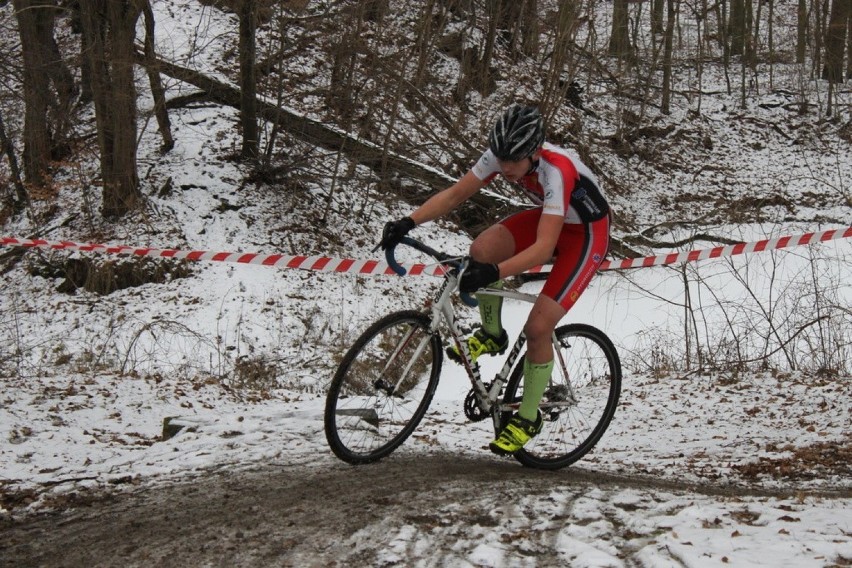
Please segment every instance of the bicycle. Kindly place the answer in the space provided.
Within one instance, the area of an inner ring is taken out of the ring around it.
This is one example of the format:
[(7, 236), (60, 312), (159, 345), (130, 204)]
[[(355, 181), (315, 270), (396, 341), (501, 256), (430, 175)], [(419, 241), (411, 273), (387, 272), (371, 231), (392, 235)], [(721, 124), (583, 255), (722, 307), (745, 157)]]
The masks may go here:
[[(478, 364), (472, 362), (465, 339), (457, 324), (453, 297), (470, 257), (452, 257), (408, 236), (400, 242), (434, 258), (442, 268), (444, 280), (435, 297), (424, 311), (408, 310), (394, 312), (377, 320), (365, 330), (344, 355), (330, 384), (324, 412), (324, 428), (328, 444), (337, 457), (351, 464), (366, 464), (387, 457), (411, 435), (426, 413), (438, 385), (444, 356), (441, 328), (446, 329), (459, 352), (472, 386), (463, 403), (465, 415), (473, 422), (491, 417), (496, 436), (519, 406), (523, 393), (523, 349), (526, 339), (522, 331), (510, 349), (501, 369), (490, 384), (483, 382)], [(601, 330), (585, 324), (568, 324), (555, 329), (553, 336), (555, 363), (551, 380), (539, 406), (543, 419), (543, 430), (514, 456), (524, 466), (544, 469), (559, 469), (576, 462), (595, 446), (612, 420), (621, 391), (621, 365), (615, 346)], [(476, 294), (491, 294), (532, 303), (537, 296), (513, 290), (485, 288)], [(387, 263), (398, 275), (407, 272), (396, 260), (394, 247), (386, 251)], [(460, 293), (461, 300), (470, 307), (477, 304), (473, 297)]]

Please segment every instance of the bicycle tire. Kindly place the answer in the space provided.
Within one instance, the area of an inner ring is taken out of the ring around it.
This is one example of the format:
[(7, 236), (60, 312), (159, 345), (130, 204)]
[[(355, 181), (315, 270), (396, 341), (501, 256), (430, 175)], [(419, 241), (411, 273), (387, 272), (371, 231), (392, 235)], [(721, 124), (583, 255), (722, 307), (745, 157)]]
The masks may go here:
[[(557, 354), (550, 383), (539, 407), (543, 417), (543, 430), (513, 456), (523, 465), (534, 468), (555, 470), (573, 464), (593, 449), (608, 427), (615, 413), (621, 390), (621, 364), (613, 343), (601, 330), (585, 324), (569, 324), (555, 329), (556, 346), (565, 362), (565, 373), (562, 369)], [(523, 397), (523, 355), (515, 367), (505, 389), (500, 424), (504, 425)]]
[(415, 311), (402, 311), (390, 314), (373, 323), (354, 343), (344, 356), (331, 382), (327, 396), (324, 417), (324, 427), (327, 441), (334, 454), (344, 461), (353, 464), (363, 464), (376, 461), (390, 454), (409, 437), (422, 419), (434, 395), (440, 375), (443, 357), (440, 334), (430, 332), (431, 319), (425, 314)]

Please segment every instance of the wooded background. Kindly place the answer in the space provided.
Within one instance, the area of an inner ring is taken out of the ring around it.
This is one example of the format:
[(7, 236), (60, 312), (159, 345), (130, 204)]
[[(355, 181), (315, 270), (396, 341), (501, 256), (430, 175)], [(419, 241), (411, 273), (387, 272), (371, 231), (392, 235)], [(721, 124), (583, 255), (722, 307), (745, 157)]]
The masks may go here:
[[(142, 195), (137, 163), (140, 85), (134, 72), (144, 70), (164, 153), (175, 146), (168, 110), (202, 98), (238, 108), (242, 143), (237, 156), (255, 168), (257, 179), (274, 182), (292, 158), (294, 139), (335, 151), (371, 168), (386, 183), (403, 174), (439, 188), (456, 174), (448, 165), (466, 166), (482, 144), (472, 140), (464, 116), (482, 108), (498, 82), (508, 80), (518, 68), (539, 79), (536, 101), (550, 122), (569, 111), (575, 124), (588, 110), (583, 99), (604, 90), (626, 102), (618, 138), (628, 140), (631, 132), (651, 126), (654, 114), (669, 114), (673, 96), (688, 97), (693, 112), (700, 114), (704, 68), (711, 63), (722, 67), (729, 93), (739, 93), (741, 104), (774, 87), (777, 65), (795, 66), (800, 72), (797, 112), (822, 120), (841, 117), (835, 100), (837, 90), (852, 74), (852, 0), (650, 0), (646, 2), (585, 0), (426, 0), (422, 2), (357, 1), (198, 0), (206, 9), (230, 12), (235, 21), (233, 65), (222, 71), (228, 82), (156, 53), (157, 24), (150, 0), (17, 0), (0, 2), (0, 24), (5, 38), (0, 56), (0, 142), (5, 160), (0, 187), (1, 220), (26, 212), (32, 201), (52, 192), (56, 171), (95, 153), (100, 168), (90, 185), (100, 187), (103, 217), (116, 218), (139, 206)], [(327, 68), (320, 81), (299, 76), (298, 54), (318, 47), (321, 37), (328, 51)], [(193, 86), (197, 93), (169, 98), (163, 76)], [(318, 101), (310, 118), (286, 104), (296, 95)], [(411, 27), (406, 37), (396, 37), (398, 28), (387, 23), (402, 12), (409, 14)], [(458, 73), (441, 73), (438, 57), (456, 61)], [(571, 138), (571, 129), (554, 128), (556, 134)], [(492, 117), (482, 117), (481, 132)], [(826, 85), (824, 97), (814, 84)]]

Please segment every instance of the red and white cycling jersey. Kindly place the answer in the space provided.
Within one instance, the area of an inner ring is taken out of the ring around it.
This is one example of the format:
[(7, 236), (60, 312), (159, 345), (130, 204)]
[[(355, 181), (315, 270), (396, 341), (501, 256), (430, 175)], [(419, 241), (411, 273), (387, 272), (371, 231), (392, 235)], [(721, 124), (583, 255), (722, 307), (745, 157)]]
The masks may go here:
[[(608, 250), (610, 225), (609, 206), (595, 176), (585, 164), (562, 148), (545, 142), (541, 152), (541, 157), (533, 166), (532, 170), (515, 182), (538, 207), (516, 213), (499, 222), (514, 236), (515, 255), (532, 245), (537, 240), (537, 228), (542, 214), (557, 215), (564, 217), (564, 223), (554, 251), (553, 266), (541, 293), (553, 299), (566, 310), (570, 309), (588, 285), (601, 264)], [(471, 170), (478, 179), (488, 183), (502, 171), (493, 153), (488, 149)]]
[[(583, 162), (563, 148), (545, 142), (541, 150), (541, 157), (534, 165), (532, 171), (515, 182), (529, 197), (535, 204), (542, 207), (542, 213), (563, 216), (566, 224), (587, 224), (601, 219), (609, 215), (609, 206), (594, 174)], [(472, 169), (473, 174), (479, 179), (487, 183), (500, 173), (500, 165), (490, 149), (484, 152)]]

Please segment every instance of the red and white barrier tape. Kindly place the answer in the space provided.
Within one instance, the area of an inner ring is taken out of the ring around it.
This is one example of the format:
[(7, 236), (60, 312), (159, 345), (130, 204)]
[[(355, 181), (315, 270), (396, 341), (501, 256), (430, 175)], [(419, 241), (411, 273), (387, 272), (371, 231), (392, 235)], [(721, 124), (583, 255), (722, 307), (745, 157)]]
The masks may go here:
[[(385, 261), (344, 259), (321, 256), (289, 256), (278, 254), (238, 253), (203, 251), (189, 251), (97, 244), (81, 244), (68, 241), (50, 241), (39, 239), (21, 239), (13, 237), (1, 237), (0, 246), (8, 246), (30, 248), (43, 248), (112, 254), (179, 259), (183, 260), (227, 262), (328, 272), (382, 275), (394, 275)], [(600, 271), (626, 269), (673, 264), (799, 246), (852, 237), (852, 226), (844, 229), (836, 229), (726, 246), (653, 256), (634, 258), (617, 261), (603, 261)], [(441, 265), (411, 264), (401, 263), (409, 275), (424, 275), (439, 276), (443, 274)], [(547, 270), (547, 266), (539, 266), (529, 272), (541, 272)]]
[(614, 270), (674, 264), (758, 252), (806, 245), (852, 237), (852, 226), (844, 229), (836, 229), (777, 238), (712, 248), (640, 258), (625, 259), (620, 261), (604, 261), (599, 270)]
[[(128, 255), (198, 261), (213, 261), (299, 269), (328, 272), (371, 274), (379, 275), (384, 274), (395, 275), (385, 261), (345, 259), (322, 256), (290, 256), (279, 254), (239, 253), (203, 251), (184, 251), (172, 249), (161, 249), (121, 245), (83, 244), (67, 241), (50, 241), (39, 239), (20, 239), (12, 237), (1, 237), (0, 246), (13, 246), (29, 248), (43, 248), (122, 255)], [(436, 265), (410, 264), (400, 263), (412, 275), (443, 275), (442, 267)]]

